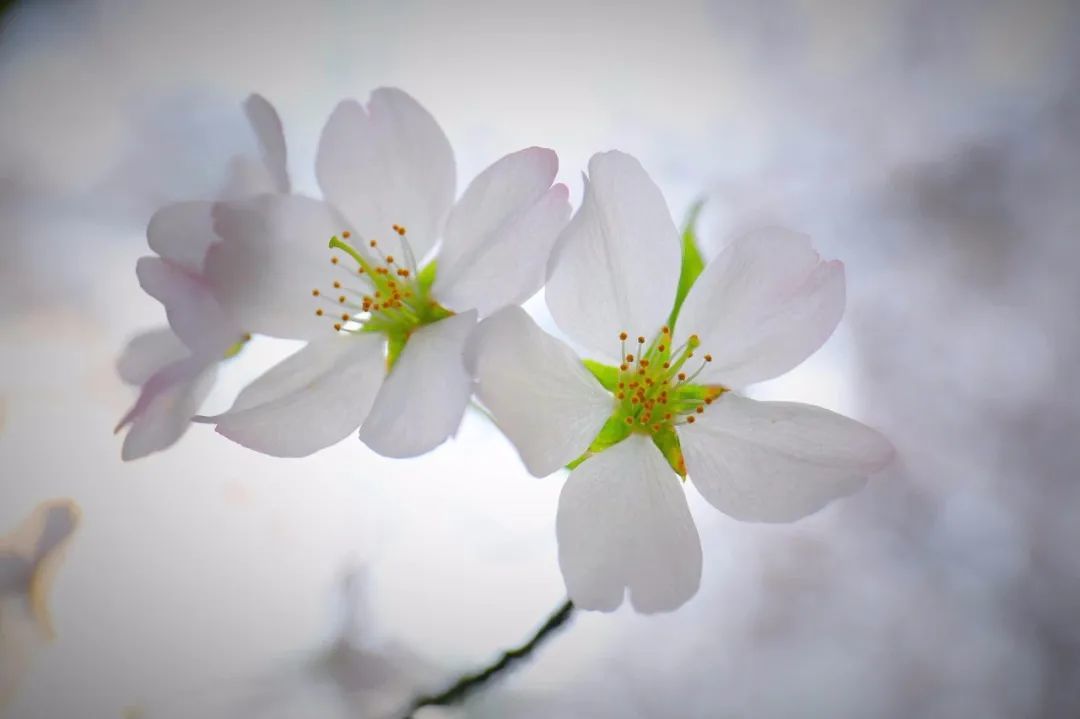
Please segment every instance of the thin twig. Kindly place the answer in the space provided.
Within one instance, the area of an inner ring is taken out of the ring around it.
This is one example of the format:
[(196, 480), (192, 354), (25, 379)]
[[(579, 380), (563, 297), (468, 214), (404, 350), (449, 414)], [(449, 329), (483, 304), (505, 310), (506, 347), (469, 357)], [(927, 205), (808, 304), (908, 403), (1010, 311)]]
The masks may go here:
[(425, 706), (443, 706), (455, 704), (464, 700), (469, 694), (525, 658), (529, 657), (549, 635), (562, 626), (571, 618), (574, 606), (568, 598), (558, 610), (554, 612), (528, 642), (517, 648), (505, 651), (498, 660), (481, 670), (463, 676), (449, 688), (437, 694), (422, 696), (414, 700), (404, 719), (411, 719), (414, 712)]

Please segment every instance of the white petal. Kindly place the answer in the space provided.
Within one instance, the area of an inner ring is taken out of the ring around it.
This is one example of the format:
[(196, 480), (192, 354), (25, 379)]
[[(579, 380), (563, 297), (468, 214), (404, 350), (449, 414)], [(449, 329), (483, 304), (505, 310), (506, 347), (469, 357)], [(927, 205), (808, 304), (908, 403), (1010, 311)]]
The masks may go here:
[(189, 349), (167, 326), (141, 333), (132, 338), (124, 349), (116, 364), (118, 374), (125, 383), (133, 385), (142, 385), (155, 373), (167, 365), (184, 358), (189, 354)]
[(148, 244), (155, 253), (195, 274), (201, 274), (207, 250), (219, 239), (214, 231), (212, 215), (213, 202), (182, 202), (163, 207), (152, 216), (147, 228)]
[(717, 508), (738, 520), (770, 522), (790, 522), (816, 512), (833, 500), (850, 494), (864, 486), (867, 476), (889, 464), (894, 454), (891, 444), (876, 431), (853, 420), (815, 406), (783, 402), (760, 402), (726, 392), (690, 425), (679, 427), (680, 441), (690, 478), (704, 497)]
[(286, 195), (290, 190), (290, 183), (287, 168), (287, 150), (281, 121), (273, 105), (259, 94), (251, 94), (244, 103), (245, 113), (254, 132), (259, 145), (262, 158), (268, 172), (273, 181), (273, 187), (278, 192)]
[(456, 315), (421, 328), (413, 334), (379, 392), (371, 412), (362, 425), (359, 436), (372, 449), (383, 456), (400, 458), (420, 455), (434, 448), (456, 433), (472, 390), (463, 357), (465, 343), (475, 326), (477, 313), (472, 311)]
[(569, 217), (568, 191), (564, 185), (551, 186), (558, 168), (558, 156), (551, 150), (534, 147), (503, 157), (475, 178), (451, 213), (438, 259), (438, 271), (433, 293), (443, 305), (460, 310), (475, 308), (483, 317), (506, 305), (517, 304), (529, 298), (543, 285), (547, 261), (556, 238)]
[(207, 364), (194, 358), (187, 358), (163, 368), (143, 384), (139, 398), (117, 427), (117, 431), (130, 424), (122, 449), (122, 460), (130, 461), (170, 447), (186, 432), (191, 420), (208, 394), (216, 377), (217, 363)]
[(700, 375), (700, 381), (738, 388), (777, 376), (797, 366), (819, 348), (833, 332), (843, 313), (845, 298), (844, 269), (839, 261), (823, 262), (806, 236), (778, 228), (754, 232), (733, 242), (709, 264), (692, 288), (677, 320), (676, 336), (683, 338), (695, 332), (701, 339), (700, 353), (711, 353), (714, 359)]
[(649, 438), (637, 434), (585, 461), (570, 474), (560, 496), (556, 527), (559, 546), (559, 560), (570, 597), (579, 608), (612, 611), (622, 603), (625, 588), (630, 590), (630, 602), (637, 611), (647, 613), (675, 610), (696, 593), (700, 582), (702, 559), (700, 541), (689, 510), (681, 481)]
[[(222, 241), (212, 247), (207, 256), (204, 274), (217, 300), (238, 325), (250, 332), (295, 339), (320, 339), (332, 334), (332, 320), (314, 315), (317, 308), (326, 308), (329, 316), (335, 314), (326, 300), (340, 294), (331, 287), (334, 280), (343, 280), (347, 287), (364, 288), (367, 284), (344, 267), (355, 267), (347, 261), (336, 267), (331, 264), (330, 237), (345, 230), (344, 222), (329, 205), (306, 197), (287, 195), (265, 195), (246, 201), (215, 205), (215, 227)], [(324, 293), (322, 298), (312, 297), (312, 290), (318, 288)]]
[(220, 359), (229, 347), (243, 339), (244, 334), (223, 311), (203, 278), (168, 261), (155, 257), (143, 257), (137, 263), (136, 269), (140, 284), (145, 291), (163, 303), (172, 330), (196, 354)]
[(269, 455), (283, 457), (306, 456), (340, 441), (356, 430), (369, 411), (385, 373), (384, 340), (379, 334), (359, 333), (354, 335), (332, 337), (311, 343), (269, 370), (244, 389), (228, 412), (208, 420), (217, 423), (217, 432), (244, 446)]
[(508, 307), (482, 322), (470, 342), (469, 363), (477, 381), (476, 394), (490, 412), (499, 428), (517, 448), (526, 467), (535, 477), (548, 475), (584, 453), (614, 410), (614, 399), (588, 371), (572, 350), (562, 342), (546, 333), (519, 307)]
[(325, 198), (338, 207), (364, 240), (376, 239), (399, 255), (396, 236), (391, 229), (394, 224), (404, 225), (418, 261), (434, 246), (453, 202), (455, 191), (455, 167), (452, 149), (446, 137), (432, 116), (409, 95), (395, 88), (381, 88), (372, 93), (367, 109), (352, 100), (342, 102), (335, 108), (322, 132), (316, 160), (316, 175)]
[(678, 234), (660, 191), (634, 157), (614, 151), (592, 156), (582, 206), (559, 238), (550, 262), (546, 292), (547, 304), (560, 328), (581, 345), (612, 359), (619, 357), (619, 332), (635, 335), (655, 336), (673, 308), (680, 267), (680, 246)]

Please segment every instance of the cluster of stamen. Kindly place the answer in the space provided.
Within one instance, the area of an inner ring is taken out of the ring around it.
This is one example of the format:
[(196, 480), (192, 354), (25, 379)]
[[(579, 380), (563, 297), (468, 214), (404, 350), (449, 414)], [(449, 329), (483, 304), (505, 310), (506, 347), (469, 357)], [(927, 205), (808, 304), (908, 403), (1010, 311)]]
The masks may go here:
[(665, 325), (658, 337), (647, 347), (644, 335), (636, 337), (636, 350), (628, 351), (629, 334), (625, 332), (620, 333), (621, 351), (621, 362), (614, 392), (618, 405), (617, 411), (634, 431), (655, 434), (665, 427), (694, 423), (697, 415), (702, 414), (722, 390), (711, 388), (695, 388), (692, 383), (713, 357), (709, 354), (704, 354), (700, 365), (692, 372), (685, 371), (686, 364), (695, 357), (700, 341), (697, 335), (692, 335), (678, 347), (672, 347), (671, 329)]
[[(409, 328), (419, 324), (428, 307), (435, 303), (423, 297), (417, 282), (418, 268), (403, 226), (394, 224), (391, 230), (400, 237), (403, 258), (385, 254), (376, 238), (369, 240), (358, 248), (349, 243), (352, 233), (346, 230), (330, 239), (329, 247), (342, 253), (330, 256), (330, 262), (341, 274), (333, 280), (331, 291), (315, 288), (310, 293), (322, 304), (313, 311), (317, 317), (328, 317), (333, 320), (333, 329), (337, 332), (357, 331), (366, 326), (371, 329)], [(357, 266), (351, 270), (346, 267), (346, 260), (353, 260)]]

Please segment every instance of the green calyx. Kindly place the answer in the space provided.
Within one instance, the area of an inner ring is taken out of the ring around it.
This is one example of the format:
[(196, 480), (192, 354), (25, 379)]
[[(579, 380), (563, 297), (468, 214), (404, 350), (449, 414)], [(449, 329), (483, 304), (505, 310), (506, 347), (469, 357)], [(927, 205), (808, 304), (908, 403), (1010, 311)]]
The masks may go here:
[[(430, 292), (436, 276), (436, 266), (434, 261), (418, 269), (401, 228), (402, 244), (406, 257), (400, 259), (382, 253), (373, 240), (369, 247), (378, 254), (377, 258), (353, 246), (338, 236), (331, 238), (329, 247), (343, 252), (355, 261), (357, 276), (365, 281), (363, 291), (346, 288), (340, 281), (334, 283), (335, 291), (342, 292), (336, 298), (342, 309), (339, 322), (334, 325), (335, 330), (341, 332), (377, 332), (387, 336), (387, 369), (392, 368), (401, 355), (411, 335), (419, 328), (452, 316), (453, 312), (437, 303), (431, 296)], [(332, 262), (339, 265), (339, 258), (333, 256)]]
[(626, 332), (621, 335), (623, 361), (618, 367), (587, 360), (583, 364), (614, 397), (614, 411), (586, 453), (567, 466), (572, 468), (594, 454), (610, 447), (633, 434), (649, 436), (664, 455), (675, 472), (684, 477), (686, 472), (675, 426), (694, 423), (710, 404), (726, 390), (722, 386), (695, 384), (693, 380), (711, 360), (711, 355), (705, 354), (690, 372), (686, 365), (697, 357), (699, 339), (693, 334), (678, 347), (672, 347), (670, 328), (665, 326), (658, 337), (647, 344), (644, 337), (636, 337), (636, 351), (628, 351)]

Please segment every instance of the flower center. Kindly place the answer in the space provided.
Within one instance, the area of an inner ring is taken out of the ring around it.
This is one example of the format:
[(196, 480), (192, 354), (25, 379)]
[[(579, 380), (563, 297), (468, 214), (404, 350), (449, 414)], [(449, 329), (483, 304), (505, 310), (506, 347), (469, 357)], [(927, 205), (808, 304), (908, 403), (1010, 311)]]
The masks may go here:
[(658, 337), (647, 345), (645, 336), (636, 337), (636, 349), (625, 331), (619, 334), (622, 359), (613, 391), (617, 402), (615, 414), (631, 431), (651, 435), (655, 435), (674, 426), (694, 423), (699, 415), (725, 390), (721, 387), (701, 386), (692, 383), (713, 357), (705, 353), (696, 368), (688, 370), (688, 365), (696, 356), (701, 341), (694, 333), (680, 347), (672, 347), (671, 329), (665, 325)]
[(311, 293), (319, 305), (314, 311), (317, 316), (330, 318), (335, 333), (379, 332), (387, 335), (389, 342), (388, 367), (392, 365), (412, 333), (420, 327), (453, 315), (430, 297), (430, 288), (434, 280), (434, 263), (419, 269), (403, 226), (394, 224), (391, 229), (399, 236), (403, 257), (384, 254), (376, 238), (354, 245), (349, 243), (353, 235), (347, 230), (330, 238), (329, 249), (339, 251), (331, 254), (330, 261), (336, 272), (330, 288), (314, 288)]

